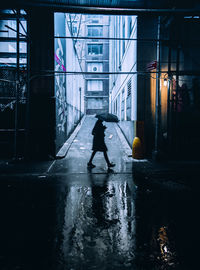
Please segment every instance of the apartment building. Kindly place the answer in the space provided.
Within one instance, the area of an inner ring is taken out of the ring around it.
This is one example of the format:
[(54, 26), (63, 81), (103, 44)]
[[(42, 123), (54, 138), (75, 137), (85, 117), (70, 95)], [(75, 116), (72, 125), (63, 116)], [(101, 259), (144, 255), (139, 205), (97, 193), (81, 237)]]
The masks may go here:
[(85, 77), (85, 113), (88, 114), (94, 114), (108, 111), (109, 103), (109, 75), (104, 73), (109, 72), (109, 40), (104, 38), (109, 37), (109, 16), (97, 15), (85, 15), (85, 33), (87, 38), (90, 38), (85, 40), (85, 70), (88, 72), (95, 72), (98, 74), (87, 74)]

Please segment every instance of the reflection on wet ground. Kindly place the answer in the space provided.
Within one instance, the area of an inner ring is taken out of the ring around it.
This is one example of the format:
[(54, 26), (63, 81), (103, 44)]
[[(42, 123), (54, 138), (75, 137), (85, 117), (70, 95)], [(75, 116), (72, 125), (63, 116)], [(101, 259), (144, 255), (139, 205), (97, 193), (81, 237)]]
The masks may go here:
[(73, 142), (66, 157), (53, 163), (47, 174), (39, 174), (41, 168), (34, 168), (32, 176), (26, 169), (17, 171), (17, 175), (0, 175), (0, 270), (121, 270), (197, 270), (195, 263), (198, 259), (198, 242), (197, 238), (199, 229), (198, 214), (198, 198), (197, 193), (173, 186), (165, 185), (165, 187), (152, 185), (145, 187), (145, 180), (135, 173), (130, 160), (125, 153), (113, 123), (107, 124), (106, 137), (112, 135), (112, 139), (107, 139), (109, 159), (117, 165), (111, 170), (107, 171), (105, 160), (101, 153), (96, 154), (94, 162), (97, 166), (92, 170), (87, 170), (87, 163), (91, 153), (92, 139), (91, 130), (96, 120), (91, 117), (86, 119), (76, 138)]
[(132, 183), (128, 183), (127, 179), (122, 179), (113, 175), (106, 174), (102, 176), (90, 174), (89, 179), (88, 186), (79, 185), (70, 187), (66, 198), (65, 219), (63, 234), (64, 241), (62, 245), (65, 263), (73, 269), (88, 269), (91, 265), (92, 269), (109, 269), (115, 269), (123, 266), (125, 269), (129, 269), (134, 256), (135, 241), (134, 240), (135, 228), (134, 207), (133, 200), (131, 203), (131, 193), (134, 189)]
[(0, 225), (0, 269), (4, 270), (11, 269), (47, 269), (64, 270), (95, 269), (99, 270), (110, 269), (127, 269), (144, 270), (177, 269), (184, 270), (195, 269), (195, 262), (198, 257), (197, 249), (198, 243), (196, 238), (198, 234), (197, 215), (197, 198), (185, 191), (151, 190), (146, 190), (134, 184), (131, 174), (115, 174), (111, 173), (99, 174), (88, 173), (80, 175), (76, 174), (40, 177), (36, 176), (18, 176), (7, 178), (1, 178), (0, 189), (1, 209), (2, 219)]

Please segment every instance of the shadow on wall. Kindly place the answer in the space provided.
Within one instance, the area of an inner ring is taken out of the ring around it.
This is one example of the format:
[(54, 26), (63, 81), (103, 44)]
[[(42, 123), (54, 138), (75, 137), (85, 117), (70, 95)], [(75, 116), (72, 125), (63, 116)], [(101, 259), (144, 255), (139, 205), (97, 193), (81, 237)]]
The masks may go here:
[(79, 110), (75, 107), (70, 104), (66, 103), (65, 109), (59, 113), (61, 114), (59, 115), (57, 115), (56, 134), (56, 153), (57, 153), (69, 137), (75, 129), (78, 124), (81, 120), (84, 114), (84, 113)]
[(135, 136), (135, 121), (121, 121), (119, 122), (118, 123), (118, 124), (128, 143), (131, 148), (132, 148), (133, 140)]

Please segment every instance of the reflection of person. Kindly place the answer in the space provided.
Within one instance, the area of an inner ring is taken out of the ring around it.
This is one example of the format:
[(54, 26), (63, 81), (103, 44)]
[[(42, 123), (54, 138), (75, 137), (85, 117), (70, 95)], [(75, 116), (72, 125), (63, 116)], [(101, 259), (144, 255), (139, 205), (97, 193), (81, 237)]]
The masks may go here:
[(102, 122), (104, 121), (98, 119), (92, 131), (93, 139), (93, 146), (92, 148), (93, 152), (90, 159), (88, 163), (88, 167), (93, 168), (96, 166), (92, 164), (92, 161), (97, 151), (99, 151), (104, 153), (104, 157), (106, 161), (108, 168), (113, 167), (116, 165), (112, 163), (111, 164), (108, 158), (107, 152), (107, 148), (104, 139), (105, 135), (104, 132), (106, 128), (103, 124)]

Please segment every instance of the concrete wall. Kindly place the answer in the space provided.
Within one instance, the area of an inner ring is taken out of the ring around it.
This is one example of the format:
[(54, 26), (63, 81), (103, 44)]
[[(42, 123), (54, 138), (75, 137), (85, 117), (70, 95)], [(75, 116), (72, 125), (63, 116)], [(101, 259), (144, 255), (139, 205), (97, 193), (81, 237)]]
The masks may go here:
[[(70, 39), (64, 40), (66, 39), (55, 38), (55, 71), (64, 72), (64, 74), (58, 72), (55, 77), (55, 86), (56, 108), (56, 151), (60, 151), (59, 150), (73, 131), (80, 120), (84, 113), (84, 80), (83, 75), (79, 74), (65, 74), (66, 71), (73, 72), (80, 72), (81, 68), (74, 42), (74, 41)], [(55, 13), (55, 35), (59, 37), (60, 36), (71, 36), (70, 26), (67, 22), (67, 18), (68, 19), (64, 13)]]
[[(84, 108), (85, 104), (84, 100), (85, 84), (85, 80), (82, 74), (69, 74), (67, 75), (66, 76), (66, 96), (67, 106), (66, 110), (67, 114), (67, 136), (69, 136), (72, 132), (80, 120), (84, 113)], [(81, 72), (82, 71), (79, 60), (76, 48), (74, 43), (73, 40), (69, 39), (67, 40), (66, 49), (66, 70), (69, 71)], [(66, 35), (69, 36), (71, 35), (70, 30), (68, 25), (66, 25)]]

